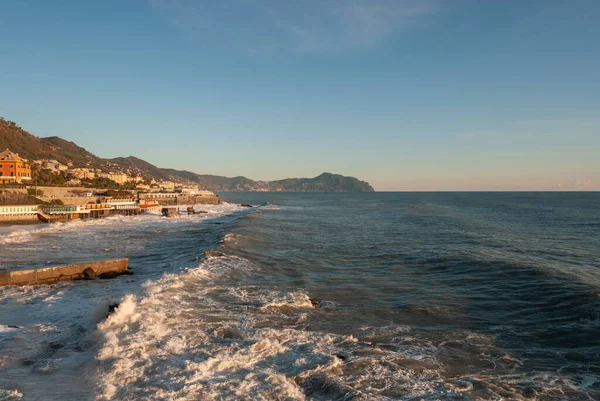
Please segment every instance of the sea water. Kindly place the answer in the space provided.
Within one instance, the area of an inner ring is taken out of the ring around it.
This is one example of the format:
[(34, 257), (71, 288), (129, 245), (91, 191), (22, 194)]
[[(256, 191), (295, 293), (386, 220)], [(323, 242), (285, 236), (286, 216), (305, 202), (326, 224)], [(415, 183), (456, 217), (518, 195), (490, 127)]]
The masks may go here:
[[(228, 193), (221, 196), (235, 203), (252, 203), (253, 209), (230, 205), (195, 207), (210, 213), (172, 218), (152, 216), (120, 217), (41, 226), (1, 228), (1, 270), (127, 257), (134, 275), (114, 279), (61, 283), (49, 286), (0, 288), (0, 400), (513, 400), (600, 400), (600, 193), (396, 193), (340, 194)], [(108, 304), (119, 303), (117, 311), (107, 317)]]

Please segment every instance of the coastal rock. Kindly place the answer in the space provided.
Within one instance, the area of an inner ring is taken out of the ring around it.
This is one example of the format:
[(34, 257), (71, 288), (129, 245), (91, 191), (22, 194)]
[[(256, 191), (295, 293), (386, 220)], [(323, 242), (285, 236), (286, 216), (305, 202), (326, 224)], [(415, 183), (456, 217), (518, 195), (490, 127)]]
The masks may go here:
[(321, 308), (321, 301), (315, 298), (309, 298), (309, 300), (314, 308)]
[(103, 273), (97, 276), (97, 278), (104, 279), (111, 279), (124, 275), (134, 275), (132, 274), (134, 273), (129, 270), (125, 270), (127, 271), (119, 272), (112, 272), (114, 271)]
[(117, 308), (119, 307), (120, 303), (112, 303), (108, 305), (108, 311), (106, 315), (105, 314), (105, 319), (107, 318), (114, 313), (115, 313)]
[(84, 279), (92, 279), (96, 278), (96, 274), (94, 270), (91, 268), (86, 268), (83, 272)]
[(254, 207), (252, 205), (248, 204), (242, 204), (239, 206), (243, 207), (250, 208)]

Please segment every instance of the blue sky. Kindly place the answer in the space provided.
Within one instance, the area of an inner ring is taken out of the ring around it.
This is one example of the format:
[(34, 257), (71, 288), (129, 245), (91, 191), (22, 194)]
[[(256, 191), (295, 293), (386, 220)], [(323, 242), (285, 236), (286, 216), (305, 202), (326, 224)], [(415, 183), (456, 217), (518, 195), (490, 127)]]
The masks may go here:
[(38, 137), (57, 135), (75, 142), (102, 157), (135, 155), (161, 167), (172, 167), (196, 172), (270, 180), (287, 177), (315, 176), (325, 171), (351, 175), (369, 181), (379, 190), (506, 190), (585, 189), (600, 190), (600, 2), (594, 0), (553, 1), (383, 0), (229, 0), (213, 1), (171, 0), (87, 1), (3, 0), (0, 4), (0, 42), (0, 116), (15, 121)]

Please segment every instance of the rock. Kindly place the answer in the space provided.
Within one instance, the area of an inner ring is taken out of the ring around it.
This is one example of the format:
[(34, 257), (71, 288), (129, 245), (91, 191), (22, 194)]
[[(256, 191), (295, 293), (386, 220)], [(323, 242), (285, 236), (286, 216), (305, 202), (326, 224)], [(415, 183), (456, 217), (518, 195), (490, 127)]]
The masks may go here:
[(105, 317), (105, 319), (109, 317), (111, 314), (115, 313), (116, 309), (119, 307), (120, 303), (112, 303), (108, 305), (108, 311)]
[(84, 279), (93, 279), (96, 277), (96, 273), (95, 272), (92, 268), (88, 267), (83, 271)]
[(320, 308), (321, 306), (321, 301), (314, 298), (309, 298), (309, 300), (314, 308)]
[(14, 325), (9, 325), (6, 327), (14, 329), (18, 329), (21, 327)]
[(250, 208), (254, 207), (252, 205), (248, 204), (242, 204), (239, 206), (243, 207)]
[(97, 278), (104, 279), (112, 279), (118, 277), (122, 275), (133, 275), (133, 272), (129, 271), (130, 270), (126, 270), (122, 272), (109, 272), (101, 273), (101, 274), (97, 276)]

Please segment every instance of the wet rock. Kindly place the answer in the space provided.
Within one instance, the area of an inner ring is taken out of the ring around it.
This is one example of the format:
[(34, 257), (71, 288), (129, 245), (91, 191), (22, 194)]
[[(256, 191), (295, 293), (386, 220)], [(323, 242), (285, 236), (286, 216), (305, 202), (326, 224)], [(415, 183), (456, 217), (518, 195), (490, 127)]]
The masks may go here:
[(105, 317), (105, 319), (107, 318), (114, 313), (115, 313), (117, 308), (119, 307), (120, 303), (112, 303), (108, 305), (108, 311)]
[(94, 270), (92, 268), (88, 267), (83, 272), (84, 279), (92, 279), (96, 278), (96, 274)]
[(345, 361), (347, 358), (347, 356), (342, 354), (335, 354), (336, 357), (343, 361)]
[(9, 325), (6, 327), (16, 329), (22, 328), (21, 327), (14, 325)]
[(133, 273), (131, 271), (127, 270), (126, 271), (120, 272), (106, 272), (99, 275), (97, 277), (101, 279), (111, 279), (124, 275), (133, 275)]
[(321, 303), (322, 301), (315, 298), (309, 298), (309, 300), (314, 308), (321, 308)]
[(253, 206), (249, 204), (242, 204), (239, 206), (243, 207), (252, 208)]

